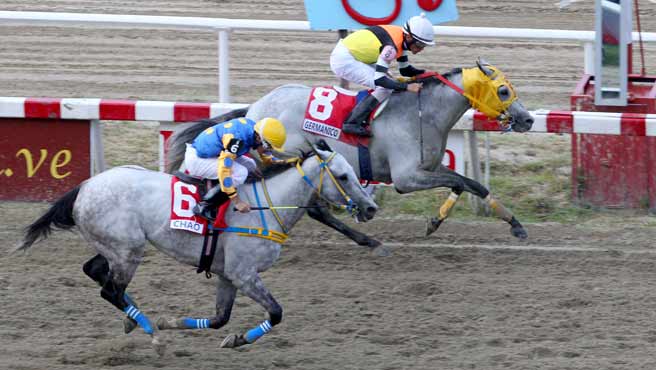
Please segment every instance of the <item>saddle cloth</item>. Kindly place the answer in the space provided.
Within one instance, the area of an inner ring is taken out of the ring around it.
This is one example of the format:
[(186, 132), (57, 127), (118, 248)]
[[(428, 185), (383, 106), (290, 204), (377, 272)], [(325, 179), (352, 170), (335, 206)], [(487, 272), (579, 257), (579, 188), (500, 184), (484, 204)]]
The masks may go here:
[[(358, 102), (370, 94), (370, 91), (364, 90), (357, 92), (345, 89), (335, 86), (324, 86), (322, 87), (315, 87), (311, 92), (306, 109), (302, 127), (304, 131), (338, 140), (354, 146), (368, 146), (369, 138), (342, 132), (342, 127), (344, 122), (349, 114)], [(378, 110), (382, 110), (385, 104), (381, 104), (372, 114), (370, 118), (376, 115)]]
[(171, 182), (171, 192), (172, 196), (171, 201), (170, 228), (175, 229), (184, 230), (199, 234), (204, 235), (207, 230), (207, 220), (194, 214), (193, 209), (196, 204), (200, 201), (201, 197), (198, 186), (193, 184), (188, 183), (181, 180), (177, 177), (173, 176)]
[[(171, 192), (172, 196), (170, 222), (170, 227), (173, 229), (185, 230), (202, 235), (206, 235), (208, 231), (208, 222), (205, 218), (195, 215), (193, 211), (194, 206), (200, 201), (202, 197), (201, 188), (205, 181), (186, 175), (182, 173), (172, 176), (171, 187)], [(216, 229), (224, 228), (228, 227), (225, 218), (226, 213), (232, 203), (229, 201), (221, 205), (217, 211), (216, 218), (212, 226)], [(214, 180), (210, 185), (218, 186)]]

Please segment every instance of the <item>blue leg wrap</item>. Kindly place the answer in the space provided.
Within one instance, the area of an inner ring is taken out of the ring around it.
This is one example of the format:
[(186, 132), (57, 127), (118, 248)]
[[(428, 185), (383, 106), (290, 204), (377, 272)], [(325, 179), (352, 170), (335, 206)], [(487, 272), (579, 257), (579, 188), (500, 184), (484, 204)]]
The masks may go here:
[(244, 336), (244, 339), (249, 343), (253, 343), (265, 334), (269, 332), (272, 328), (271, 324), (270, 324), (269, 320), (265, 320), (264, 322), (257, 327), (248, 331)]
[(129, 305), (133, 305), (131, 306), (137, 307), (137, 305), (127, 293), (124, 293), (124, 301)]
[(143, 330), (148, 334), (152, 334), (153, 332), (152, 326), (149, 319), (134, 306), (130, 305), (125, 308), (125, 312), (130, 318), (134, 319)]
[(205, 329), (209, 328), (210, 320), (208, 319), (202, 319), (184, 318), (183, 321), (185, 328), (190, 329)]

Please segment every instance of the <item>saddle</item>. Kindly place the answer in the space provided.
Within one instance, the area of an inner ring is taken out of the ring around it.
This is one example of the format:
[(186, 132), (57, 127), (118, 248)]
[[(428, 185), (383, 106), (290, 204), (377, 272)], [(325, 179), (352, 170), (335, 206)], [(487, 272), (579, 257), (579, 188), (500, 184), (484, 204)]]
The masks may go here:
[[(350, 145), (357, 146), (361, 145), (368, 146), (369, 138), (342, 132), (343, 123), (357, 104), (360, 101), (369, 95), (373, 90), (352, 91), (336, 86), (324, 86), (322, 87), (315, 87), (311, 92), (306, 109), (302, 129), (313, 134), (327, 137), (344, 142)], [(370, 122), (382, 112), (388, 103), (387, 98), (372, 112), (369, 118)]]
[[(218, 180), (214, 179), (206, 179), (193, 176), (180, 171), (173, 172), (173, 176), (177, 177), (182, 182), (196, 186), (198, 190), (199, 199), (203, 199), (208, 191), (216, 186), (220, 186)], [(212, 216), (216, 218), (218, 210), (213, 208), (212, 212)]]

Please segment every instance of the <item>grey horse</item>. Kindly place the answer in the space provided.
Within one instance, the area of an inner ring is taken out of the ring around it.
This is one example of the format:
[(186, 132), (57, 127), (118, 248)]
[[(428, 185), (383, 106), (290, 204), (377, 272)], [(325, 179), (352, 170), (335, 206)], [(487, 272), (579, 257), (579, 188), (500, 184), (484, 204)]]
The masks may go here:
[[(216, 300), (216, 315), (211, 318), (159, 319), (155, 327), (125, 291), (144, 255), (147, 240), (162, 252), (185, 264), (197, 266), (203, 246), (203, 236), (185, 231), (170, 229), (169, 224), (171, 209), (171, 175), (134, 166), (115, 167), (93, 177), (72, 190), (55, 202), (47, 212), (27, 228), (24, 241), (16, 250), (27, 250), (38, 240), (48, 236), (53, 225), (60, 229), (76, 228), (98, 254), (84, 265), (83, 271), (101, 286), (101, 296), (126, 314), (126, 333), (138, 325), (152, 336), (152, 342), (158, 354), (163, 354), (165, 346), (159, 338), (158, 329), (219, 329), (229, 321), (237, 290), (251, 298), (267, 311), (269, 319), (241, 335), (230, 334), (222, 343), (222, 347), (236, 347), (252, 343), (282, 320), (282, 308), (263, 284), (259, 273), (270, 268), (279, 257), (281, 246), (278, 242), (258, 237), (249, 237), (231, 232), (223, 232), (220, 236), (218, 249), (222, 258), (215, 258), (210, 270), (218, 276)], [(283, 235), (297, 223), (308, 207), (319, 199), (354, 210), (362, 220), (372, 219), (377, 209), (376, 204), (362, 188), (354, 171), (342, 155), (316, 149), (315, 155), (294, 166), (284, 166), (279, 173), (239, 187), (240, 197), (254, 205), (281, 206), (285, 210), (252, 212), (245, 214), (229, 210), (224, 218), (229, 226), (254, 227), (268, 225), (269, 235)]]
[[(527, 237), (527, 233), (519, 221), (480, 183), (457, 173), (442, 165), (448, 133), (467, 110), (472, 107), (502, 114), (508, 121), (510, 127), (517, 132), (529, 131), (534, 119), (518, 99), (511, 99), (515, 94), (511, 84), (498, 69), (479, 59), (475, 68), (457, 68), (444, 76), (456, 89), (435, 78), (426, 78), (420, 94), (405, 92), (392, 95), (384, 111), (376, 118), (371, 126), (373, 136), (369, 143), (373, 181), (392, 182), (399, 194), (441, 187), (451, 188), (452, 192), (439, 210), (438, 215), (427, 222), (427, 236), (435, 231), (448, 216), (451, 209), (462, 192), (467, 191), (485, 200), (497, 216), (511, 225), (511, 235), (523, 239)], [(307, 150), (309, 143), (323, 137), (301, 130), (311, 88), (300, 85), (285, 85), (274, 90), (245, 109), (232, 111), (228, 116), (235, 117), (242, 115), (257, 120), (266, 117), (276, 117), (285, 124), (288, 135), (286, 150)], [(169, 147), (169, 170), (178, 168), (184, 158), (185, 143), (191, 141), (199, 133), (217, 121), (205, 120), (187, 128), (178, 134)], [(337, 230), (361, 245), (377, 248), (380, 243), (357, 231), (350, 228), (334, 217), (324, 208), (317, 208), (307, 212), (311, 217)], [(359, 174), (358, 148), (342, 142), (326, 138), (330, 146), (343, 155)], [(486, 87), (497, 101), (488, 106), (482, 105), (476, 99)], [(463, 84), (465, 72), (469, 75), (479, 72), (482, 77), (476, 84)], [(464, 95), (457, 91), (458, 87), (464, 90)]]

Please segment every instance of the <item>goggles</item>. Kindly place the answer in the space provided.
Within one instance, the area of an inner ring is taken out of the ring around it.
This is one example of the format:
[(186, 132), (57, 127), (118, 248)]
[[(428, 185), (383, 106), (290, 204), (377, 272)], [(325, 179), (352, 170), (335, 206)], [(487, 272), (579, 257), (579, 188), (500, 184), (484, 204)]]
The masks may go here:
[(428, 45), (421, 41), (416, 39), (413, 36), (411, 44), (409, 45), (411, 46), (413, 45), (419, 48), (423, 49)]

